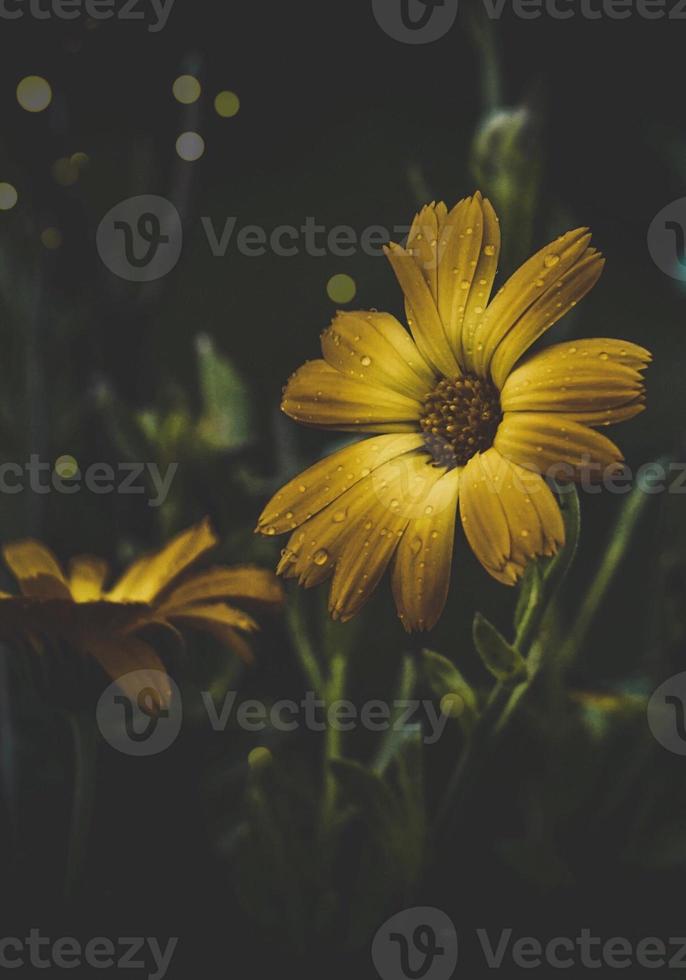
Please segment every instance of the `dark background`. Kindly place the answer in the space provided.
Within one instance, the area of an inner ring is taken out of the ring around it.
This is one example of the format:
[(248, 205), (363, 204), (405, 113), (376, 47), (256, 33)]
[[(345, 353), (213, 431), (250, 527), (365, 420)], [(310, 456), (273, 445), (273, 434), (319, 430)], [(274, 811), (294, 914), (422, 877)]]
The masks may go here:
[[(223, 535), (225, 559), (272, 561), (279, 549), (251, 537), (254, 518), (279, 477), (331, 442), (278, 419), (279, 394), (289, 373), (318, 350), (318, 336), (336, 309), (325, 293), (329, 276), (346, 271), (358, 284), (353, 307), (401, 311), (399, 292), (382, 257), (241, 257), (232, 242), (225, 257), (212, 257), (198, 218), (274, 227), (314, 217), (323, 226), (404, 225), (417, 207), (417, 173), (430, 198), (452, 203), (475, 188), (469, 148), (485, 109), (483, 44), (476, 41), (465, 0), (453, 30), (433, 45), (403, 46), (380, 31), (367, 2), (224, 3), (177, 0), (165, 29), (152, 35), (141, 22), (0, 21), (0, 178), (17, 186), (19, 203), (0, 217), (3, 460), (73, 453), (81, 462), (122, 459), (110, 412), (97, 394), (106, 389), (125, 418), (152, 405), (168, 411), (182, 390), (192, 413), (198, 402), (193, 341), (206, 332), (245, 380), (254, 421), (245, 451), (187, 464), (173, 514), (162, 519), (140, 499), (60, 497), (0, 500), (2, 540), (30, 533), (43, 537), (63, 557), (83, 550), (124, 557), (210, 512)], [(652, 349), (648, 412), (616, 433), (632, 465), (681, 451), (684, 434), (684, 288), (653, 266), (646, 244), (647, 228), (657, 211), (686, 192), (686, 141), (683, 78), (686, 21), (519, 20), (509, 14), (490, 28), (500, 71), (501, 107), (532, 103), (540, 123), (542, 176), (534, 239), (536, 248), (569, 226), (588, 225), (609, 262), (599, 285), (556, 336), (617, 335)], [(572, 726), (555, 735), (534, 715), (514, 733), (481, 788), (472, 822), (444, 847), (414, 903), (443, 907), (467, 935), (471, 926), (515, 926), (534, 936), (575, 935), (585, 925), (607, 936), (668, 936), (679, 921), (686, 845), (682, 762), (661, 756), (650, 780), (638, 763), (624, 794), (604, 799), (646, 740), (644, 719), (622, 722), (603, 755)], [(154, 763), (102, 753), (88, 869), (63, 918), (57, 916), (68, 755), (51, 720), (29, 699), (23, 706), (27, 769), (20, 869), (8, 892), (8, 936), (15, 918), (64, 934), (180, 936), (174, 976), (271, 976), (270, 952), (284, 968), (293, 958), (278, 930), (264, 932), (236, 899), (234, 850), (227, 845), (241, 800), (246, 736), (192, 730)], [(580, 690), (642, 690), (684, 666), (683, 516), (677, 497), (652, 504), (606, 601), (572, 680)], [(116, 280), (102, 267), (94, 245), (95, 229), (108, 208), (134, 193), (175, 194), (181, 189), (187, 243), (177, 268), (154, 289), (142, 290)], [(468, 642), (468, 624), (476, 607), (507, 627), (512, 598), (486, 578), (461, 545), (452, 609), (430, 642), (484, 682)], [(583, 499), (582, 549), (567, 597), (570, 623), (594, 570), (621, 499), (608, 495)], [(281, 625), (268, 628), (251, 688), (286, 697), (301, 683)], [(357, 634), (359, 659), (392, 658), (402, 639), (383, 589)], [(47, 77), (55, 95), (50, 111), (31, 116), (16, 104), (16, 82), (29, 73)], [(60, 188), (50, 174), (54, 159), (80, 150), (91, 163), (74, 187)], [(207, 140), (204, 158), (193, 164), (179, 163), (173, 148), (179, 131), (197, 128)], [(199, 105), (187, 110), (172, 99), (171, 82), (188, 70), (204, 85)], [(220, 88), (237, 91), (242, 105), (235, 119), (219, 119), (211, 101)], [(308, 965), (333, 974), (342, 961), (313, 942)], [(47, 252), (38, 237), (48, 224), (61, 228), (62, 248)], [(637, 834), (632, 823), (648, 797), (658, 816)], [(316, 750), (301, 736), (289, 757), (306, 760)], [(361, 976), (373, 975), (364, 950), (354, 964)], [(667, 838), (679, 841), (665, 857), (653, 858)], [(502, 841), (526, 842), (516, 860)], [(431, 797), (442, 778), (438, 759)], [(504, 239), (519, 233), (503, 221)]]

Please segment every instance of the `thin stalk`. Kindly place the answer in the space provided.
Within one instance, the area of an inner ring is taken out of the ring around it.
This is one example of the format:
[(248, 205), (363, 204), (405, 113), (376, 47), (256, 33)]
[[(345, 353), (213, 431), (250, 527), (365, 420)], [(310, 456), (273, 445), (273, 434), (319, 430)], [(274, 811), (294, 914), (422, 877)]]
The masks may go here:
[(65, 898), (72, 898), (83, 871), (92, 821), (94, 798), (97, 743), (90, 716), (76, 715), (68, 713), (67, 718), (72, 737), (74, 756), (73, 794), (64, 888)]

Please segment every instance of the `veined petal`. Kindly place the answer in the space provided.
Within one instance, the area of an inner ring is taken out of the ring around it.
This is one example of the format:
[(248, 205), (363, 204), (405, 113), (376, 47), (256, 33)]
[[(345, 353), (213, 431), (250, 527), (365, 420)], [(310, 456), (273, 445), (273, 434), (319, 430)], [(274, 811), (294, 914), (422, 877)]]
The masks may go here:
[(144, 556), (133, 563), (106, 597), (110, 602), (152, 602), (166, 586), (170, 585), (177, 576), (210, 549), (216, 546), (217, 539), (207, 518), (196, 525), (176, 536), (160, 551), (151, 555)]
[(512, 368), (533, 343), (583, 298), (597, 282), (603, 270), (605, 260), (599, 253), (589, 249), (567, 274), (557, 279), (555, 286), (534, 302), (501, 341), (491, 360), (491, 373), (494, 383), (501, 388)]
[(96, 601), (103, 597), (103, 587), (109, 572), (108, 562), (103, 559), (89, 555), (80, 555), (71, 559), (69, 563), (69, 586), (75, 602), (80, 603)]
[(285, 413), (299, 422), (318, 427), (348, 430), (387, 431), (408, 431), (415, 427), (421, 410), (420, 400), (399, 393), (388, 387), (376, 387), (367, 382), (347, 377), (322, 359), (307, 362), (292, 375), (284, 392), (282, 408)]
[(308, 588), (320, 583), (330, 576), (349, 539), (359, 541), (367, 539), (369, 533), (384, 516), (394, 519), (400, 515), (407, 520), (414, 516), (431, 486), (441, 471), (430, 466), (427, 454), (422, 451), (414, 451), (388, 460), (296, 531), (288, 542), (277, 571), (288, 578), (298, 577), (301, 585)]
[(612, 412), (617, 409), (635, 414), (642, 409), (641, 398), (644, 391), (643, 379), (640, 372), (650, 361), (650, 353), (639, 346), (618, 340), (599, 338), (561, 343), (548, 348), (530, 357), (509, 375), (501, 391), (501, 404), (504, 411), (531, 411), (560, 412), (581, 420), (594, 418), (597, 426), (620, 420)]
[(136, 704), (140, 694), (148, 689), (152, 689), (157, 695), (157, 704), (150, 705), (151, 709), (168, 707), (171, 700), (171, 686), (162, 661), (150, 645), (134, 635), (112, 634), (105, 631), (95, 631), (79, 640), (79, 645), (83, 652), (92, 656), (98, 661), (106, 672), (121, 688), (124, 694)]
[(408, 252), (412, 255), (422, 274), (436, 303), (438, 303), (438, 276), (441, 235), (448, 213), (447, 206), (442, 202), (425, 205), (417, 214), (414, 219), (409, 233), (406, 247)]
[(238, 602), (245, 601), (267, 607), (276, 608), (282, 604), (284, 596), (282, 586), (271, 571), (253, 566), (214, 567), (195, 574), (171, 590), (165, 597), (158, 610), (163, 615), (174, 616), (177, 610), (199, 603), (205, 604), (216, 601), (227, 599)]
[(442, 252), (439, 279), (439, 311), (446, 326), (449, 341), (457, 353), (458, 359), (465, 371), (474, 371), (473, 345), (475, 333), (489, 301), (500, 255), (500, 229), (498, 219), (491, 204), (477, 192), (474, 197), (460, 203), (449, 214), (443, 233), (446, 244)]
[(611, 408), (583, 411), (577, 411), (566, 413), (566, 417), (583, 424), (594, 427), (603, 427), (626, 421), (636, 416), (646, 409), (645, 401), (642, 396), (632, 401), (616, 407)]
[(471, 458), (465, 467), (460, 492), (460, 511), (466, 536), (476, 556), (489, 573), (503, 584), (512, 585), (520, 578), (529, 560), (539, 555), (552, 555), (564, 541), (564, 526), (559, 508), (551, 491), (541, 477), (503, 458), (496, 449), (492, 448)]
[(425, 452), (418, 452), (389, 462), (366, 480), (362, 488), (365, 498), (363, 511), (358, 514), (336, 563), (330, 594), (330, 610), (333, 618), (345, 621), (354, 616), (369, 598), (383, 574), (411, 520), (433, 513), (433, 504), (429, 502), (432, 488), (445, 472), (443, 468), (434, 467)]
[(583, 470), (589, 471), (621, 462), (624, 458), (617, 446), (602, 434), (564, 415), (540, 412), (506, 412), (496, 434), (494, 446), (504, 457), (527, 468), (551, 477), (576, 476)]
[(393, 561), (392, 588), (399, 617), (407, 631), (431, 629), (439, 619), (445, 605), (449, 589), (459, 485), (461, 470), (456, 468), (442, 475), (429, 492), (423, 509), (430, 512), (410, 521), (402, 537)]
[(435, 376), (407, 331), (397, 319), (389, 314), (365, 312), (339, 312), (328, 329), (322, 335), (322, 352), (327, 362), (345, 376), (379, 388), (387, 388), (420, 402), (435, 383)]
[(252, 617), (240, 610), (224, 602), (203, 604), (190, 604), (186, 606), (180, 606), (168, 611), (166, 614), (172, 621), (193, 626), (197, 628), (202, 628), (209, 624), (221, 624), (252, 632), (258, 630), (258, 625)]
[(584, 257), (588, 249), (591, 236), (585, 227), (570, 232), (543, 248), (520, 267), (497, 293), (484, 312), (472, 334), (472, 356), (473, 370), (484, 378), (489, 372), (493, 355), (503, 339), (532, 305), (540, 301), (555, 288), (557, 282)]
[(41, 543), (32, 539), (25, 539), (5, 545), (2, 550), (5, 562), (19, 583), (22, 594), (42, 598), (71, 599), (72, 595), (59, 563), (51, 550)]
[(461, 376), (461, 371), (458, 364), (455, 353), (450, 344), (438, 310), (436, 300), (419, 265), (415, 260), (414, 256), (397, 244), (392, 243), (384, 250), (391, 264), (405, 296), (408, 324), (418, 348), (426, 360), (439, 372), (448, 377)]
[(274, 535), (293, 529), (316, 514), (388, 460), (423, 446), (423, 436), (417, 432), (412, 434), (383, 435), (359, 441), (336, 452), (318, 462), (284, 486), (267, 505), (259, 519), (257, 530), (265, 535)]

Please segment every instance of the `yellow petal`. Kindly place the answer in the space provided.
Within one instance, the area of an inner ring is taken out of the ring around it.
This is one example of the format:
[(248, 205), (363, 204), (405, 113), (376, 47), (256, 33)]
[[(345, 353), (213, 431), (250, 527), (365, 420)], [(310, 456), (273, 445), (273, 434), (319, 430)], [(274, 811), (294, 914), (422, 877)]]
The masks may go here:
[(178, 535), (159, 552), (140, 558), (128, 569), (106, 597), (113, 602), (150, 602), (183, 571), (210, 549), (217, 545), (217, 540), (208, 519), (204, 520)]
[(159, 612), (164, 615), (174, 616), (176, 610), (197, 603), (204, 603), (226, 599), (239, 602), (246, 601), (267, 607), (276, 608), (282, 604), (284, 596), (282, 585), (271, 571), (253, 566), (236, 566), (234, 567), (218, 567), (194, 574), (168, 593), (159, 607)]
[(265, 535), (274, 535), (293, 529), (316, 514), (381, 465), (394, 457), (423, 446), (423, 436), (418, 433), (396, 435), (383, 435), (357, 442), (340, 450), (321, 460), (285, 485), (268, 503), (259, 519), (257, 530)]
[(365, 382), (377, 388), (388, 388), (414, 400), (423, 400), (426, 394), (435, 385), (435, 376), (405, 328), (391, 315), (382, 313), (352, 312), (339, 312), (328, 329), (322, 334), (322, 353), (327, 362), (348, 378)]
[(623, 457), (617, 446), (600, 433), (563, 415), (538, 412), (506, 412), (496, 434), (494, 445), (502, 455), (524, 467), (554, 478), (577, 476), (580, 471), (590, 471), (621, 462)]
[(473, 345), (475, 331), (480, 323), (490, 298), (500, 253), (500, 230), (497, 217), (491, 203), (478, 193), (459, 204), (451, 211), (446, 221), (442, 236), (445, 243), (441, 256), (439, 280), (439, 311), (446, 326), (449, 341), (457, 353), (460, 363), (466, 371), (474, 371)]
[(424, 278), (435, 302), (438, 303), (438, 277), (441, 234), (448, 213), (444, 202), (424, 206), (417, 214), (414, 219), (409, 232), (406, 249), (413, 258)]
[(388, 486), (399, 488), (396, 495), (400, 498), (403, 489), (409, 498), (411, 490), (410, 468), (416, 466), (417, 455), (426, 456), (415, 451), (401, 456), (395, 455), (371, 471), (331, 504), (322, 510), (293, 534), (284, 551), (277, 571), (287, 578), (298, 577), (301, 585), (308, 588), (318, 584), (330, 577), (350, 536), (357, 536), (358, 542), (366, 539), (367, 533), (373, 526), (372, 510), (384, 501), (383, 507), (395, 515), (396, 508), (389, 507), (395, 497), (388, 497)]
[(69, 564), (69, 584), (74, 600), (78, 603), (94, 601), (102, 598), (104, 584), (108, 574), (108, 563), (103, 559), (89, 555), (82, 555), (72, 558)]
[(26, 539), (3, 546), (3, 555), (5, 562), (19, 583), (22, 594), (44, 598), (72, 599), (71, 592), (58, 562), (53, 553), (41, 543), (32, 539)]
[(536, 411), (561, 412), (572, 417), (593, 417), (599, 420), (594, 424), (607, 424), (618, 419), (613, 417), (612, 410), (630, 406), (640, 412), (640, 405), (636, 408), (645, 390), (640, 372), (649, 362), (650, 354), (642, 348), (624, 341), (598, 338), (563, 343), (552, 346), (530, 357), (508, 376), (501, 393), (501, 405), (504, 411)]
[(632, 401), (612, 408), (583, 411), (577, 411), (566, 413), (567, 417), (585, 425), (596, 427), (603, 427), (626, 421), (640, 414), (646, 408), (643, 396)]
[(392, 588), (399, 616), (407, 631), (431, 629), (439, 619), (446, 601), (450, 582), (458, 493), (461, 469), (455, 468), (442, 476), (431, 489), (426, 499), (424, 510), (430, 508), (430, 512), (410, 521), (403, 535), (394, 558), (392, 577)]
[(223, 624), (251, 632), (256, 631), (258, 626), (255, 620), (244, 612), (226, 603), (219, 602), (208, 604), (193, 604), (177, 607), (167, 613), (168, 617), (177, 623), (187, 623), (198, 628), (202, 628), (207, 624)]
[(282, 410), (295, 420), (313, 426), (356, 431), (406, 431), (415, 427), (421, 410), (420, 401), (386, 387), (375, 387), (367, 382), (346, 377), (324, 360), (308, 361), (292, 375), (285, 390), (282, 403)]
[(552, 555), (564, 542), (564, 527), (559, 508), (551, 491), (541, 477), (503, 458), (495, 449), (491, 448), (485, 453), (475, 455), (466, 465), (460, 488), (460, 511), (465, 534), (477, 558), (492, 576), (504, 584), (513, 585), (522, 574), (529, 560), (540, 555)]
[(162, 661), (154, 650), (148, 643), (133, 635), (112, 634), (98, 631), (81, 640), (80, 646), (84, 652), (94, 657), (113, 680), (117, 682), (126, 696), (135, 703), (146, 689), (151, 689), (156, 694), (155, 701), (160, 708), (167, 708), (171, 699), (171, 686)]
[(426, 360), (439, 372), (449, 377), (462, 376), (455, 353), (450, 344), (438, 310), (436, 300), (419, 265), (411, 253), (393, 243), (384, 249), (405, 296), (408, 324), (418, 348)]
[(569, 271), (566, 275), (558, 279), (555, 286), (534, 302), (501, 341), (491, 360), (491, 374), (494, 382), (500, 389), (513, 367), (531, 345), (584, 297), (597, 282), (602, 272), (605, 261), (599, 253), (589, 250)]
[(554, 291), (559, 280), (587, 254), (591, 236), (584, 227), (568, 233), (542, 249), (521, 266), (510, 278), (490, 302), (473, 333), (472, 340), (472, 354), (473, 370), (484, 378), (489, 372), (493, 356), (500, 343), (533, 304), (539, 302)]
[(418, 452), (391, 461), (366, 479), (359, 490), (364, 497), (362, 510), (355, 514), (336, 563), (330, 597), (330, 610), (333, 617), (345, 621), (355, 615), (367, 600), (380, 580), (410, 521), (429, 514), (434, 510), (429, 501), (432, 488), (446, 471), (433, 465), (425, 452)]

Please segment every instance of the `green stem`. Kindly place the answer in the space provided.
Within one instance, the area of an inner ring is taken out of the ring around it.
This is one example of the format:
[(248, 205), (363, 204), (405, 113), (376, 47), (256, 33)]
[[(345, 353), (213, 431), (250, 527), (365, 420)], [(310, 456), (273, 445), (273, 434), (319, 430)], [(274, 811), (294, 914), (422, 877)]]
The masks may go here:
[(286, 607), (287, 621), (301, 667), (310, 687), (314, 694), (321, 694), (325, 688), (324, 678), (307, 629), (305, 623), (302, 608), (302, 598), (299, 591), (293, 597), (293, 601), (288, 603)]
[(617, 521), (608, 546), (597, 572), (586, 593), (585, 598), (559, 654), (559, 667), (562, 674), (572, 664), (577, 653), (583, 645), (592, 625), (625, 556), (639, 521), (650, 498), (644, 486), (638, 485), (632, 491)]
[[(332, 771), (331, 762), (338, 759), (342, 758), (342, 732), (328, 723), (326, 730), (324, 749), (324, 791), (322, 805), (322, 831), (326, 832), (330, 827), (335, 811), (337, 796), (337, 786), (335, 777)], [(330, 667), (330, 674), (325, 691), (325, 697), (327, 708), (335, 702), (341, 699), (344, 693), (347, 670), (347, 658), (340, 654), (335, 654), (331, 660)]]
[(93, 814), (97, 749), (97, 743), (91, 717), (69, 713), (67, 717), (72, 736), (74, 756), (73, 798), (67, 855), (64, 890), (66, 899), (72, 898), (83, 871)]

